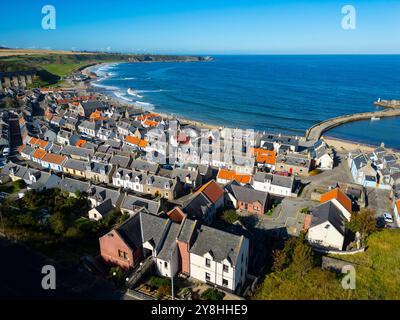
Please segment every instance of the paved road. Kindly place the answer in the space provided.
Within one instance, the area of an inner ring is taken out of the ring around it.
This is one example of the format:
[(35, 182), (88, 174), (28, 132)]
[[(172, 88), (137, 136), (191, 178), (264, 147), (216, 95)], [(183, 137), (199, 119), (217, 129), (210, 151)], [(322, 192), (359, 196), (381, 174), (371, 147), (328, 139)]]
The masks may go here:
[(347, 154), (345, 153), (337, 153), (336, 158), (337, 166), (335, 166), (333, 170), (328, 170), (317, 175), (303, 178), (302, 182), (306, 184), (305, 188), (302, 191), (300, 197), (306, 199), (310, 199), (312, 193), (316, 187), (324, 187), (335, 186), (338, 182), (347, 183), (354, 183), (347, 162), (345, 158)]

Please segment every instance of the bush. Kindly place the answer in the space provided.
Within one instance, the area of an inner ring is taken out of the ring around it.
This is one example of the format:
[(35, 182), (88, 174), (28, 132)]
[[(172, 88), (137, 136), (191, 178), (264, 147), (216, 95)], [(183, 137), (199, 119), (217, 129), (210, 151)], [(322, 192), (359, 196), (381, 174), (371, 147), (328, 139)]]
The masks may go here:
[(223, 212), (222, 219), (226, 222), (232, 224), (237, 221), (240, 221), (241, 217), (239, 216), (235, 210), (227, 210)]
[(319, 174), (323, 171), (319, 169), (315, 169), (309, 172), (310, 177), (311, 176), (314, 176)]
[(169, 285), (161, 285), (158, 290), (158, 295), (159, 297), (166, 296), (171, 294), (171, 286)]
[(155, 276), (152, 276), (149, 281), (149, 284), (152, 288), (159, 289), (164, 286), (170, 286), (170, 284), (171, 284), (169, 279), (159, 277)]
[(307, 208), (309, 207), (305, 207), (301, 209), (300, 212), (304, 214), (307, 214), (309, 209)]
[(201, 299), (206, 300), (223, 300), (224, 296), (225, 298), (225, 293), (213, 288), (207, 288), (201, 295)]

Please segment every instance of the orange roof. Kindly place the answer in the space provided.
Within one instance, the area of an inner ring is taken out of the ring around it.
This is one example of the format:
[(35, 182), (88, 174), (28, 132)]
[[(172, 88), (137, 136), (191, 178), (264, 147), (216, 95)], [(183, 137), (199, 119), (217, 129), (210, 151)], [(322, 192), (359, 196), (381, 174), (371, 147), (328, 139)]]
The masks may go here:
[(47, 153), (42, 159), (42, 161), (49, 162), (47, 163), (61, 164), (67, 157), (60, 155), (51, 153)]
[(251, 175), (245, 174), (238, 174), (233, 171), (225, 169), (220, 169), (217, 176), (219, 179), (232, 181), (234, 180), (238, 182), (238, 183), (245, 184), (250, 183), (251, 179)]
[(18, 153), (21, 153), (24, 149), (26, 146), (24, 143), (23, 145), (19, 146), (17, 150), (18, 150)]
[(46, 148), (46, 147), (48, 144), (49, 143), (43, 140), (32, 137), (29, 141), (29, 144), (32, 145), (38, 146), (42, 148)]
[(94, 119), (94, 120), (98, 119), (102, 117), (101, 111), (97, 110), (93, 112), (92, 112), (90, 116), (90, 119)]
[(264, 163), (274, 165), (276, 164), (276, 152), (259, 148), (253, 148), (252, 151), (252, 155), (256, 157), (256, 162), (260, 163)]
[(184, 212), (178, 207), (175, 207), (175, 208), (168, 212), (167, 214), (169, 218), (173, 221), (177, 223), (181, 223), (183, 219), (185, 216)]
[(145, 114), (137, 117), (136, 120), (138, 121), (142, 121), (147, 119), (151, 119), (154, 118), (159, 117), (159, 115), (155, 113), (147, 113), (149, 114)]
[(347, 195), (345, 195), (341, 189), (337, 187), (337, 188), (334, 189), (322, 195), (320, 201), (322, 203), (335, 199), (340, 203), (341, 203), (344, 208), (349, 212), (351, 213), (352, 211), (352, 203), (350, 199), (349, 199)]
[(38, 148), (40, 149), (36, 149), (32, 156), (33, 157), (38, 159), (42, 159), (47, 153), (45, 150)]
[(143, 148), (147, 146), (147, 141), (140, 139), (134, 136), (128, 136), (125, 138), (125, 142), (136, 145)]
[(22, 126), (26, 123), (24, 117), (21, 116), (18, 121), (20, 122), (18, 123)]
[(214, 203), (216, 203), (221, 197), (224, 193), (224, 190), (213, 180), (209, 182), (201, 187), (198, 191), (199, 193), (203, 193), (208, 199)]
[(72, 102), (71, 105), (75, 106), (79, 106), (80, 104), (80, 102)]
[(150, 120), (146, 120), (145, 119), (144, 124), (151, 127), (156, 127), (158, 124), (158, 122)]
[(84, 146), (86, 142), (86, 140), (79, 139), (76, 143), (75, 146), (80, 147)]
[(399, 198), (396, 202), (396, 205), (398, 214), (400, 214), (400, 200)]

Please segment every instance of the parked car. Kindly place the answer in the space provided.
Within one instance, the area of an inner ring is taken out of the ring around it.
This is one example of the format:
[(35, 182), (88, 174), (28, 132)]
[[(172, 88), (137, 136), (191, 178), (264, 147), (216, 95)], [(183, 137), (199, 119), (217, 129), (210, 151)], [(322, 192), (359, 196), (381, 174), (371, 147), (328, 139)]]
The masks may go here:
[(385, 222), (388, 223), (393, 223), (393, 218), (391, 214), (389, 213), (384, 213), (383, 216)]
[(377, 228), (385, 228), (386, 226), (386, 222), (384, 218), (383, 217), (382, 215), (380, 218), (379, 216), (376, 220), (376, 224)]

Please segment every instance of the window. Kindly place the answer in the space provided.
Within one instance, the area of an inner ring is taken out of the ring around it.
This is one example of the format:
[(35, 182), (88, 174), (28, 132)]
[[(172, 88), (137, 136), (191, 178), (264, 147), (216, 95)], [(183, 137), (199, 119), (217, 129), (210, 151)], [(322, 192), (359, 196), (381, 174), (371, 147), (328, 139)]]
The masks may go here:
[(211, 262), (209, 258), (208, 260), (207, 257), (205, 263), (206, 267), (210, 267), (211, 266)]
[(164, 267), (167, 268), (168, 268), (168, 262), (164, 262)]
[(228, 266), (224, 264), (223, 267), (223, 272), (228, 272), (229, 271), (229, 267)]
[(128, 260), (128, 254), (125, 252), (121, 250), (118, 250), (118, 255), (119, 257), (125, 259), (123, 260)]
[(205, 273), (205, 277), (206, 281), (210, 281), (211, 279), (210, 274), (209, 273)]
[(226, 279), (222, 279), (222, 285), (224, 286), (228, 286), (228, 280)]

